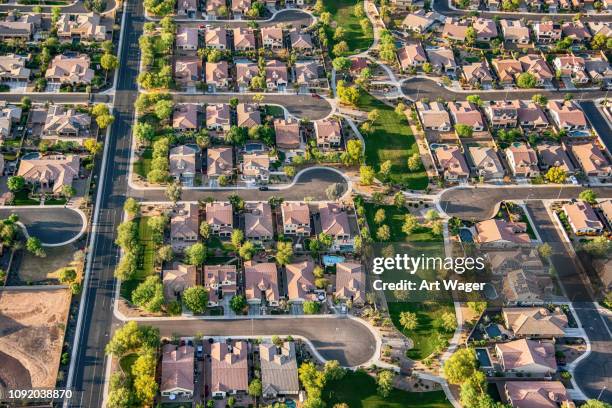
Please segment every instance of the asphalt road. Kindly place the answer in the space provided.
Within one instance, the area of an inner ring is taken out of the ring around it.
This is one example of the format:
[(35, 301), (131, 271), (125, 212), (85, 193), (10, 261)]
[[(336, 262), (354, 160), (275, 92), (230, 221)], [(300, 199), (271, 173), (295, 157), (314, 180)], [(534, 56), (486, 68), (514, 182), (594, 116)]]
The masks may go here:
[(36, 103), (73, 104), (85, 104), (90, 102), (97, 103), (111, 103), (113, 98), (112, 95), (100, 94), (72, 93), (52, 93), (54, 94), (46, 93), (2, 93), (0, 96), (2, 100), (15, 103), (20, 102), (23, 97), (28, 97), (31, 101)]
[[(558, 91), (554, 90), (534, 89), (533, 90), (511, 91), (473, 91), (480, 96), (482, 100), (487, 100), (524, 99), (529, 99), (535, 94), (540, 94), (550, 99), (563, 99), (566, 93), (571, 93), (576, 100), (591, 100), (605, 97), (606, 91), (564, 90)], [(402, 83), (402, 92), (409, 98), (414, 101), (425, 98), (434, 100), (440, 97), (446, 100), (464, 100), (473, 92), (457, 92), (438, 85), (438, 83), (430, 79), (421, 77), (415, 77), (407, 80)]]
[(13, 213), (19, 215), (19, 220), (26, 228), (29, 235), (40, 239), (43, 244), (56, 244), (68, 241), (78, 235), (82, 229), (83, 225), (83, 221), (79, 213), (69, 208), (59, 207), (18, 208), (5, 209), (0, 209), (0, 218), (4, 219)]
[[(444, 191), (440, 198), (440, 207), (450, 216), (454, 216), (465, 220), (478, 221), (491, 218), (495, 214), (497, 204), (504, 200), (520, 200), (563, 199), (577, 198), (579, 193), (586, 188), (579, 186), (547, 187), (535, 187), (531, 186), (519, 187), (506, 187), (502, 186), (484, 187), (473, 186), (475, 187), (463, 187)], [(600, 198), (612, 198), (612, 187), (590, 187), (597, 193)]]
[(592, 301), (588, 284), (578, 260), (571, 256), (558, 231), (549, 216), (542, 202), (530, 202), (528, 206), (528, 210), (540, 235), (544, 241), (551, 243), (554, 253), (551, 259), (560, 281), (573, 305), (577, 315), (591, 343), (591, 354), (577, 366), (574, 377), (582, 391), (590, 398), (598, 398), (603, 389), (600, 400), (612, 402), (612, 357), (610, 350), (612, 319), (609, 315), (600, 315)]
[[(88, 13), (89, 11), (85, 8), (82, 0), (80, 0), (71, 4), (61, 7), (62, 13)], [(17, 10), (23, 12), (30, 12), (35, 5), (34, 4), (30, 5), (6, 4), (0, 4), (0, 11), (6, 11)], [(105, 11), (111, 10), (116, 4), (115, 0), (105, 0), (106, 4)], [(42, 5), (41, 7), (43, 13), (51, 13), (53, 6), (46, 6)]]
[[(331, 113), (332, 109), (329, 103), (325, 99), (313, 97), (310, 95), (297, 95), (293, 93), (285, 94), (264, 94), (264, 99), (262, 103), (278, 104), (284, 106), (293, 115), (301, 119), (308, 119), (312, 120), (323, 119)], [(178, 102), (207, 103), (211, 104), (218, 103), (228, 103), (230, 98), (234, 97), (238, 98), (240, 102), (252, 102), (253, 94), (248, 94), (244, 95), (238, 94), (179, 94), (174, 96), (174, 100)]]
[(170, 320), (153, 322), (149, 321), (145, 323), (159, 328), (162, 336), (183, 335), (192, 335), (200, 331), (206, 336), (247, 336), (298, 335), (309, 339), (321, 355), (326, 359), (334, 359), (344, 366), (356, 366), (366, 363), (373, 355), (375, 351), (376, 339), (365, 325), (357, 321), (345, 318), (272, 318), (269, 319), (213, 320)]
[[(308, 14), (298, 9), (287, 9), (281, 11), (275, 15), (273, 19), (269, 21), (258, 21), (259, 28), (260, 27), (274, 26), (278, 24), (286, 24), (291, 25), (294, 27), (310, 26), (313, 22), (313, 18)], [(249, 22), (246, 20), (235, 20), (230, 23), (226, 21), (197, 21), (189, 22), (185, 20), (180, 20), (182, 26), (194, 26), (209, 25), (213, 27), (225, 27), (231, 24), (231, 28), (238, 27), (248, 27)]]
[(587, 117), (587, 118), (591, 125), (597, 132), (600, 136), (606, 146), (608, 151), (612, 151), (612, 130), (606, 119), (602, 113), (598, 108), (594, 102), (590, 101), (581, 101), (580, 105)]
[[(325, 192), (326, 188), (331, 184), (338, 183), (343, 186), (343, 193), (348, 189), (347, 181), (343, 176), (332, 170), (320, 169), (316, 168), (308, 171), (300, 175), (295, 184), (291, 188), (277, 190), (272, 187), (267, 191), (259, 191), (258, 189), (206, 190), (183, 190), (182, 200), (189, 201), (196, 201), (201, 200), (207, 197), (213, 197), (217, 200), (221, 200), (226, 199), (230, 196), (236, 194), (248, 201), (253, 201), (260, 200), (267, 201), (270, 197), (274, 196), (288, 200), (296, 200), (301, 201), (308, 197), (314, 200), (327, 200)], [(168, 201), (165, 197), (163, 189), (157, 190), (140, 190), (130, 189), (129, 195), (140, 201)]]

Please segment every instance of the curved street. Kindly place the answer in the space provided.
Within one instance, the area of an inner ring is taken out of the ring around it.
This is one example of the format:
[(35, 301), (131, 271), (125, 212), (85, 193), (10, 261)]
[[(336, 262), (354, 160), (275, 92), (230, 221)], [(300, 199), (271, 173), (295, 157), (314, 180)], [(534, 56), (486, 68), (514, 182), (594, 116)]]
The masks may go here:
[(0, 209), (0, 218), (6, 218), (11, 214), (15, 214), (19, 216), (19, 220), (26, 228), (28, 235), (39, 238), (43, 245), (56, 245), (77, 238), (83, 229), (83, 220), (79, 212), (67, 207), (43, 207), (35, 207), (21, 208), (17, 207)]

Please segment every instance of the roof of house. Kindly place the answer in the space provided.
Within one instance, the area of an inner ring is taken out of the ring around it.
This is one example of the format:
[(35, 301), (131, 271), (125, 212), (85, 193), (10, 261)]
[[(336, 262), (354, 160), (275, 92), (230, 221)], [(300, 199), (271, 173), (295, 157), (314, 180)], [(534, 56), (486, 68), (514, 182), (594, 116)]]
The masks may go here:
[(350, 228), (347, 213), (341, 206), (335, 203), (319, 203), (319, 209), (322, 231), (326, 234), (333, 236), (331, 237), (339, 236), (350, 235)]
[(451, 123), (449, 114), (445, 108), (444, 105), (439, 102), (435, 101), (427, 103), (419, 101), (415, 104), (423, 122), (424, 127), (428, 128), (431, 127), (435, 127), (437, 128), (445, 126), (450, 127)]
[(207, 150), (207, 176), (217, 176), (231, 174), (233, 170), (233, 156), (231, 147), (224, 147), (210, 148), (210, 146)]
[(586, 126), (587, 123), (586, 118), (582, 110), (572, 101), (557, 101), (553, 100), (548, 102), (547, 106), (549, 110), (556, 113), (561, 126)]
[(234, 390), (239, 390), (246, 391), (248, 388), (248, 346), (247, 341), (234, 341), (230, 344), (218, 342), (213, 343), (211, 347), (211, 384), (212, 392), (226, 392)]
[(174, 176), (179, 176), (184, 173), (188, 173), (195, 174), (197, 170), (196, 167), (197, 157), (199, 154), (199, 148), (186, 145), (180, 145), (173, 148), (169, 151), (169, 162), (170, 174)]
[(498, 36), (498, 32), (497, 27), (495, 23), (492, 19), (481, 18), (477, 18), (473, 21), (472, 26), (475, 30), (478, 38), (492, 38)]
[(459, 101), (455, 102), (450, 102), (448, 105), (449, 110), (453, 116), (456, 123), (458, 124), (462, 124), (474, 127), (484, 127), (484, 121), (481, 113), (473, 103), (466, 101)]
[(241, 27), (233, 28), (234, 38), (234, 45), (236, 49), (247, 48), (256, 48), (256, 43), (254, 31), (251, 29)]
[(39, 158), (31, 159), (21, 159), (17, 175), (23, 177), (28, 182), (48, 185), (52, 185), (53, 192), (60, 193), (65, 185), (71, 186), (74, 179), (78, 177), (79, 171), (79, 157), (76, 155), (52, 155)]
[(410, 28), (417, 28), (422, 31), (430, 27), (436, 20), (439, 16), (438, 14), (431, 12), (425, 12), (425, 10), (418, 10), (417, 12), (411, 13), (406, 16), (402, 22), (402, 26)]
[(170, 235), (173, 240), (179, 240), (187, 238), (197, 237), (199, 234), (199, 209), (197, 203), (184, 203), (178, 205), (175, 215), (171, 217), (170, 226)]
[(198, 129), (198, 117), (199, 105), (192, 103), (185, 103), (183, 104), (177, 104), (174, 109), (173, 120), (173, 127), (183, 129)]
[(493, 77), (487, 65), (484, 61), (479, 61), (481, 62), (476, 62), (463, 66), (462, 69), (465, 77), (467, 81), (471, 82), (472, 80), (476, 80), (480, 82), (489, 82), (493, 81)]
[(163, 278), (164, 296), (166, 300), (173, 300), (176, 298), (175, 293), (181, 293), (188, 288), (196, 285), (196, 266), (179, 263), (172, 266), (172, 269), (163, 269)]
[(278, 301), (280, 298), (277, 268), (275, 263), (255, 263), (252, 261), (248, 261), (244, 263), (245, 273), (245, 293), (247, 300), (258, 300)]
[(230, 109), (228, 104), (218, 103), (220, 104), (210, 104), (206, 106), (206, 122), (207, 126), (230, 126)]
[(274, 41), (275, 42), (282, 42), (283, 38), (283, 32), (282, 28), (274, 26), (270, 26), (272, 27), (264, 27), (260, 29), (263, 41), (270, 40)]
[(573, 21), (569, 22), (563, 23), (561, 28), (563, 35), (572, 39), (580, 41), (590, 39), (591, 35), (585, 25), (580, 21)]
[(288, 80), (288, 73), (286, 65), (282, 62), (278, 60), (271, 60), (266, 62), (265, 70), (266, 76), (266, 82), (277, 82), (282, 81), (286, 83)]
[(473, 162), (475, 166), (481, 170), (483, 170), (487, 173), (504, 173), (504, 168), (496, 153), (494, 149), (488, 146), (483, 146), (473, 145), (468, 147), (468, 151)]
[(444, 145), (434, 149), (434, 153), (440, 165), (444, 170), (447, 173), (460, 177), (465, 177), (469, 176), (469, 168), (465, 159), (459, 147), (455, 145)]
[(300, 299), (305, 300), (316, 300), (316, 296), (312, 292), (316, 289), (314, 282), (315, 279), (313, 273), (315, 265), (311, 259), (307, 259), (302, 261), (288, 264), (285, 266), (286, 273), (288, 296), (289, 300), (296, 300)]
[(307, 84), (311, 81), (315, 80), (319, 78), (319, 65), (314, 61), (302, 61), (295, 64), (295, 76), (297, 84)]
[(518, 307), (514, 308), (503, 308), (502, 313), (509, 328), (513, 331), (515, 335), (536, 336), (549, 336), (551, 337), (564, 335), (564, 330), (568, 325), (568, 317), (561, 310), (556, 309), (552, 312), (545, 308), (541, 307)]
[(106, 27), (100, 23), (100, 15), (92, 12), (90, 13), (74, 15), (66, 14), (62, 14), (56, 25), (58, 37), (67, 36), (78, 35), (82, 38), (93, 38), (97, 40), (104, 40), (106, 36)]
[(492, 63), (497, 72), (500, 81), (513, 81), (515, 78), (517, 76), (523, 72), (522, 65), (520, 61), (513, 59), (493, 59)]
[(291, 47), (294, 49), (298, 49), (305, 50), (314, 48), (312, 41), (311, 35), (296, 29), (295, 29), (290, 32), (290, 37)]
[(251, 7), (252, 1), (250, 0), (232, 0), (231, 3), (231, 7), (232, 11), (237, 12), (245, 12)]
[(61, 54), (55, 56), (45, 74), (45, 78), (58, 80), (62, 82), (79, 83), (90, 83), (94, 77), (94, 71), (90, 67), (90, 59), (88, 55), (81, 54), (75, 57), (71, 57)]
[(177, 347), (172, 344), (165, 344), (163, 350), (161, 369), (161, 378), (160, 391), (185, 390), (189, 391), (193, 393), (194, 389), (194, 361), (195, 351), (193, 347), (188, 345)]
[(336, 289), (335, 296), (339, 298), (348, 299), (353, 299), (353, 301), (365, 301), (365, 274), (362, 265), (358, 263), (344, 262), (336, 263)]
[(477, 223), (475, 226), (477, 234), (477, 241), (480, 243), (490, 243), (504, 241), (519, 244), (526, 244), (532, 242), (529, 236), (526, 232), (526, 225), (523, 223), (514, 223), (499, 219), (490, 219)]
[(301, 142), (300, 137), (300, 130), (299, 121), (290, 117), (289, 119), (274, 119), (274, 126), (276, 137), (276, 143), (278, 147), (283, 148), (298, 148)]
[(67, 108), (62, 105), (52, 105), (49, 108), (43, 130), (44, 135), (45, 134), (77, 133), (88, 137), (91, 124), (91, 116), (85, 113), (81, 113), (73, 108)]
[(264, 395), (274, 395), (278, 394), (287, 395), (297, 394), (300, 388), (299, 386), (297, 365), (295, 347), (295, 343), (286, 341), (281, 347), (267, 343), (260, 344), (259, 348), (262, 382), (262, 390)]
[(525, 38), (529, 39), (529, 30), (527, 26), (520, 20), (511, 20), (503, 19), (499, 21), (505, 39), (510, 40), (516, 40), (525, 39)]
[(547, 118), (542, 108), (538, 105), (531, 101), (527, 102), (521, 101), (517, 112), (518, 114), (518, 119), (520, 123), (529, 123), (533, 125), (541, 125), (543, 126), (549, 123)]
[(539, 80), (550, 80), (554, 76), (547, 63), (544, 59), (537, 55), (530, 54), (518, 58), (521, 63), (523, 71), (531, 74), (535, 76)]
[(226, 264), (222, 265), (205, 265), (204, 268), (203, 280), (206, 287), (214, 286), (222, 284), (224, 282), (231, 282), (235, 284), (237, 280), (237, 274), (236, 265), (231, 265)]
[(599, 203), (599, 207), (600, 209), (608, 220), (612, 220), (612, 200), (607, 200)]
[(213, 225), (233, 225), (233, 208), (231, 203), (227, 202), (213, 202), (211, 203), (206, 203), (206, 220), (208, 224)]
[(243, 83), (250, 84), (251, 80), (255, 77), (259, 75), (259, 70), (257, 64), (250, 62), (239, 62), (235, 64), (236, 66), (236, 80), (239, 84)]
[(283, 221), (284, 224), (310, 224), (310, 212), (308, 204), (303, 202), (290, 202), (286, 201), (281, 204), (281, 209)]
[(225, 83), (229, 78), (229, 66), (227, 61), (222, 60), (215, 63), (211, 63), (207, 62), (205, 68), (205, 76), (207, 84), (212, 84), (219, 85)]
[(340, 122), (336, 120), (330, 119), (322, 119), (314, 122), (314, 126), (317, 140), (318, 142), (323, 141), (330, 139), (341, 138), (341, 129)]
[(21, 78), (29, 78), (31, 71), (30, 69), (25, 67), (27, 61), (26, 57), (14, 54), (9, 54), (0, 56), (0, 76), (6, 78), (4, 77)]
[(535, 364), (548, 368), (551, 372), (555, 372), (557, 368), (554, 344), (551, 342), (544, 342), (524, 339), (520, 339), (506, 343), (497, 343), (496, 347), (500, 353), (500, 357), (503, 362), (505, 370), (509, 370), (520, 369)]
[(199, 29), (195, 27), (191, 27), (179, 26), (177, 30), (176, 39), (176, 43), (177, 47), (188, 47), (197, 48), (198, 45)]
[(178, 83), (185, 82), (196, 81), (200, 79), (201, 60), (197, 57), (193, 56), (180, 56), (175, 59), (175, 67), (174, 76)]
[(611, 171), (611, 167), (610, 163), (602, 151), (593, 141), (581, 144), (572, 144), (571, 147), (572, 152), (579, 162), (584, 171), (588, 173), (596, 171), (606, 172), (607, 173)]
[(427, 56), (421, 44), (408, 44), (398, 50), (397, 54), (401, 65), (404, 69), (408, 68), (415, 63), (419, 64), (427, 62)]
[(207, 29), (205, 33), (205, 42), (206, 46), (222, 46), (227, 48), (227, 30), (222, 27), (217, 27), (215, 28)]
[(443, 47), (432, 49), (427, 49), (426, 51), (429, 59), (432, 65), (447, 68), (452, 68), (456, 67), (456, 64), (453, 52), (451, 49)]
[(242, 173), (247, 176), (259, 176), (265, 174), (269, 172), (270, 163), (270, 159), (269, 155), (265, 152), (257, 152), (259, 153), (244, 154), (243, 157), (242, 169)]
[(451, 17), (447, 17), (443, 28), (442, 37), (448, 38), (459, 41), (464, 41), (466, 37), (467, 31), (469, 27), (468, 22), (458, 20)]
[(571, 402), (567, 392), (563, 384), (558, 381), (507, 381), (505, 385), (509, 399), (513, 406), (519, 408), (557, 408), (565, 402)]
[(560, 167), (564, 169), (567, 173), (571, 173), (574, 171), (574, 167), (569, 158), (565, 150), (561, 145), (553, 143), (545, 142), (537, 145), (536, 147), (537, 151), (540, 156), (542, 162), (549, 167)]
[(579, 201), (571, 204), (564, 204), (562, 208), (566, 214), (570, 223), (578, 230), (587, 229), (603, 229), (603, 224), (599, 219), (590, 204), (583, 201)]
[(267, 237), (271, 237), (274, 235), (273, 226), (273, 222), (271, 206), (266, 202), (248, 202), (245, 206), (245, 237), (248, 238)]
[(241, 103), (236, 106), (237, 114), (237, 126), (250, 128), (261, 124), (261, 114), (256, 105), (247, 103)]
[(510, 145), (506, 150), (506, 154), (512, 157), (514, 162), (515, 167), (515, 171), (520, 171), (521, 169), (532, 168), (536, 168), (538, 163), (537, 154), (530, 146), (525, 143), (517, 142)]

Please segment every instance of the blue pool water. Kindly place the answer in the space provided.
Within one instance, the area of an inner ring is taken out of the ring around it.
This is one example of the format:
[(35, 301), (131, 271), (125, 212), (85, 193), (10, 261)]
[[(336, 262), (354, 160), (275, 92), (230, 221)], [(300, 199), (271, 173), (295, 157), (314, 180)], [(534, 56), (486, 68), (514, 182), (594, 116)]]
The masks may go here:
[(501, 335), (501, 331), (498, 326), (497, 324), (491, 324), (485, 328), (485, 330), (487, 334), (490, 338), (494, 338), (502, 336)]
[(41, 155), (37, 152), (30, 152), (32, 153), (28, 153), (23, 156), (22, 155), (22, 160), (29, 160), (38, 159), (40, 156)]
[(285, 401), (285, 406), (288, 408), (295, 408), (296, 406), (296, 402), (293, 400), (289, 399)]
[(323, 262), (325, 266), (330, 266), (334, 265), (338, 263), (344, 262), (345, 258), (341, 256), (331, 255), (324, 255), (323, 258)]
[(470, 230), (466, 228), (461, 228), (459, 231), (459, 236), (462, 242), (473, 242), (473, 238), (472, 234)]
[(490, 357), (486, 349), (482, 348), (476, 348), (475, 351), (481, 367), (490, 367), (492, 366)]
[(245, 146), (244, 150), (248, 153), (253, 152), (259, 152), (264, 150), (263, 145), (260, 143), (247, 143)]

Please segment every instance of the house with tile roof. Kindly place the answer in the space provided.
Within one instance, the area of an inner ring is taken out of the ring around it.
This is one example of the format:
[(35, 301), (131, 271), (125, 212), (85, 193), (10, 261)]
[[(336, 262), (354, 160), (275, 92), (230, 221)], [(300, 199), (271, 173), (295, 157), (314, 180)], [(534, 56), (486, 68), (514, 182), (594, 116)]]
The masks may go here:
[(444, 105), (437, 101), (429, 102), (418, 101), (415, 104), (423, 129), (427, 130), (450, 131), (452, 126), (449, 114)]
[(314, 122), (314, 124), (317, 146), (322, 149), (336, 148), (341, 144), (342, 132), (340, 121), (333, 119), (322, 119)]
[(250, 62), (235, 62), (236, 72), (236, 82), (241, 92), (245, 91), (250, 87), (252, 79), (259, 75), (259, 70), (257, 64)]
[(17, 175), (23, 177), (26, 183), (31, 185), (41, 192), (50, 192), (57, 195), (62, 194), (63, 186), (72, 186), (74, 180), (79, 178), (79, 157), (75, 155), (60, 155), (58, 154), (29, 159), (21, 158)]
[(572, 402), (564, 385), (559, 381), (509, 381), (504, 383), (504, 388), (507, 399), (512, 406), (518, 408), (556, 408), (562, 406), (575, 407), (574, 403)]
[(175, 59), (174, 70), (174, 77), (176, 85), (183, 88), (195, 87), (201, 79), (201, 73), (202, 67), (200, 58), (193, 56), (180, 56)]
[(193, 186), (196, 177), (201, 168), (200, 150), (197, 146), (189, 145), (179, 145), (169, 150), (169, 167), (170, 175), (177, 181), (181, 183), (185, 186)]
[(476, 105), (468, 101), (459, 101), (455, 102), (449, 102), (448, 105), (449, 110), (455, 124), (461, 124), (469, 126), (475, 131), (480, 131), (484, 130), (485, 126), (484, 120), (481, 113), (478, 109)]
[(554, 75), (545, 59), (538, 55), (533, 54), (529, 54), (518, 58), (521, 64), (523, 72), (529, 73), (535, 77), (537, 87), (544, 87), (552, 86), (552, 82)]
[(249, 368), (248, 361), (248, 342), (241, 340), (237, 341), (225, 342), (214, 342), (211, 346), (211, 361), (210, 365), (211, 375), (211, 393), (214, 398), (224, 398), (229, 395), (244, 394), (248, 391), (248, 386)]
[(88, 55), (82, 54), (72, 57), (61, 54), (54, 57), (45, 73), (45, 77), (48, 82), (55, 83), (75, 85), (82, 84), (90, 84), (94, 77), (94, 70), (90, 68), (90, 59)]
[(463, 77), (467, 83), (474, 87), (482, 86), (483, 87), (491, 87), (493, 83), (494, 79), (488, 65), (485, 61), (479, 61), (466, 65), (462, 67)]
[(205, 36), (205, 44), (207, 48), (214, 48), (220, 50), (224, 50), (228, 49), (227, 32), (226, 28), (220, 27), (206, 29)]
[(13, 54), (0, 55), (0, 82), (28, 82), (31, 72), (30, 68), (26, 68), (27, 57)]
[(280, 49), (284, 48), (284, 37), (282, 28), (274, 26), (269, 27), (265, 27), (261, 28), (260, 32), (261, 32), (263, 46), (266, 48), (276, 49)]
[(287, 119), (274, 119), (274, 125), (276, 141), (276, 146), (281, 149), (298, 149), (301, 145), (300, 126), (298, 120), (293, 118)]
[(101, 23), (99, 14), (91, 12), (84, 14), (62, 14), (56, 24), (58, 38), (62, 41), (71, 41), (74, 39), (79, 39), (85, 41), (103, 41), (107, 39), (107, 33), (106, 26)]
[(199, 237), (199, 206), (195, 203), (185, 203), (177, 206), (175, 213), (171, 216), (170, 225), (170, 242), (172, 247), (175, 252), (180, 252), (197, 242)]
[(475, 223), (476, 235), (476, 242), (483, 244), (495, 245), (499, 244), (503, 246), (509, 244), (528, 244), (532, 242), (527, 232), (527, 226), (525, 223), (515, 222), (510, 222), (500, 219), (491, 219)]
[(506, 159), (515, 177), (528, 178), (536, 177), (539, 173), (538, 161), (536, 152), (527, 144), (522, 142), (514, 142), (505, 151)]
[(517, 112), (518, 118), (518, 124), (525, 129), (543, 129), (549, 127), (549, 121), (542, 108), (538, 105), (531, 101), (520, 101)]
[(230, 147), (218, 147), (214, 148), (210, 147), (207, 150), (207, 176), (210, 178), (217, 178), (222, 175), (231, 176), (233, 172), (233, 149)]
[(319, 203), (319, 212), (322, 232), (332, 237), (333, 239), (333, 243), (330, 249), (333, 251), (354, 251), (354, 237), (352, 236), (348, 217), (347, 210), (336, 203)]
[(213, 234), (223, 237), (230, 237), (233, 230), (233, 208), (231, 203), (227, 202), (217, 202), (206, 203), (206, 221), (211, 227)]
[(292, 50), (296, 51), (301, 55), (311, 55), (314, 50), (314, 46), (312, 40), (312, 38), (310, 34), (301, 30), (294, 29), (289, 32), (289, 38)]
[(415, 68), (422, 67), (423, 64), (427, 62), (427, 56), (421, 44), (417, 43), (418, 44), (408, 44), (400, 48), (397, 52), (398, 59), (403, 70), (409, 70)]
[(277, 267), (275, 263), (256, 263), (253, 261), (247, 261), (244, 263), (245, 275), (245, 295), (248, 303), (257, 305), (266, 303), (270, 306), (278, 306), (280, 299)]
[(593, 209), (590, 204), (584, 201), (578, 201), (574, 203), (564, 204), (562, 208), (563, 213), (566, 215), (568, 222), (573, 232), (577, 235), (597, 235), (602, 233), (604, 226)]
[(272, 240), (274, 236), (273, 219), (271, 207), (267, 202), (247, 202), (245, 205), (244, 215), (245, 227), (245, 238), (253, 242), (260, 243), (270, 241)]
[(315, 266), (314, 262), (310, 259), (305, 259), (307, 260), (298, 261), (285, 265), (285, 272), (287, 284), (287, 294), (289, 302), (296, 303), (301, 303), (305, 301), (315, 301), (317, 300), (315, 281), (313, 273)]
[(222, 60), (215, 63), (206, 62), (205, 69), (205, 74), (206, 84), (210, 92), (213, 92), (226, 90), (230, 87), (231, 79), (229, 73), (229, 66), (227, 61)]
[(365, 282), (365, 273), (361, 264), (350, 262), (343, 262), (339, 263), (336, 263), (336, 277), (334, 297), (339, 300), (346, 301), (351, 301), (355, 305), (359, 306), (365, 304), (365, 295), (366, 291)]
[(511, 330), (516, 337), (543, 338), (554, 338), (563, 336), (568, 325), (568, 316), (558, 308), (552, 311), (542, 307), (506, 307), (502, 309), (502, 314), (506, 327)]
[(237, 120), (237, 126), (242, 127), (251, 128), (256, 126), (261, 125), (261, 113), (255, 104), (245, 103), (241, 103), (236, 106)]
[(251, 51), (256, 49), (256, 42), (254, 30), (247, 28), (241, 27), (233, 28), (234, 50), (242, 52)]
[(187, 51), (194, 51), (198, 49), (199, 43), (200, 30), (195, 27), (191, 27), (179, 26), (176, 33), (175, 42), (177, 49)]
[(288, 83), (288, 73), (286, 65), (282, 62), (278, 60), (271, 60), (266, 62), (265, 69), (266, 85), (268, 90), (277, 90), (281, 91), (284, 90)]
[(195, 286), (197, 282), (197, 277), (196, 266), (192, 265), (188, 265), (180, 263), (176, 263), (170, 268), (163, 270), (162, 275), (163, 276), (162, 280), (165, 300), (168, 302), (176, 300), (181, 296), (185, 289)]
[(68, 108), (63, 105), (51, 105), (48, 110), (46, 119), (42, 131), (41, 138), (44, 140), (49, 140), (54, 142), (59, 141), (72, 141), (82, 145), (84, 140), (91, 137), (91, 116), (86, 113), (82, 113), (73, 108)]
[(298, 372), (295, 346), (294, 342), (285, 341), (280, 347), (269, 343), (263, 343), (259, 345), (259, 352), (261, 372), (262, 390), (262, 394), (264, 398), (274, 399), (287, 396), (297, 396), (300, 390), (298, 376)]
[(479, 177), (483, 177), (486, 180), (502, 179), (505, 174), (504, 168), (495, 150), (491, 147), (487, 146), (472, 145), (468, 147), (468, 153), (472, 163), (473, 163), (472, 169)]
[(457, 71), (457, 66), (452, 49), (443, 47), (438, 47), (436, 48), (427, 48), (426, 51), (429, 60), (435, 72), (443, 74), (453, 74)]
[(525, 45), (529, 43), (530, 39), (529, 28), (520, 20), (516, 20), (500, 19), (500, 26), (502, 30), (503, 36), (505, 41), (512, 43)]
[(197, 130), (201, 127), (199, 125), (198, 114), (200, 110), (200, 106), (196, 104), (192, 103), (186, 103), (182, 104), (176, 104), (174, 108), (173, 117), (173, 129), (180, 131)]
[(228, 104), (219, 103), (215, 104), (210, 104), (206, 106), (206, 125), (208, 130), (220, 132), (225, 132), (229, 131), (231, 127), (230, 116), (230, 108)]
[(562, 129), (567, 131), (578, 130), (587, 130), (588, 128), (586, 118), (583, 112), (574, 101), (549, 101), (547, 107), (550, 115), (554, 123), (558, 129)]
[(281, 211), (283, 223), (283, 231), (285, 235), (291, 235), (310, 236), (311, 232), (310, 211), (307, 203), (303, 202), (294, 202), (284, 201), (281, 205)]
[(476, 32), (476, 37), (477, 41), (488, 42), (498, 37), (498, 32), (496, 24), (494, 20), (485, 18), (475, 18), (473, 21), (472, 26)]
[(496, 101), (493, 101), (486, 105), (484, 110), (489, 122), (493, 128), (507, 127), (516, 128), (518, 119), (518, 109), (520, 105), (518, 100), (500, 100)]
[(575, 172), (575, 168), (563, 146), (550, 142), (544, 142), (537, 145), (536, 148), (539, 158), (540, 167), (545, 171), (546, 171), (552, 167), (561, 167), (569, 176)]
[(450, 182), (465, 182), (469, 177), (469, 168), (461, 150), (459, 146), (446, 144), (433, 149), (433, 153), (438, 163), (439, 168), (443, 173), (444, 179)]
[(237, 276), (236, 265), (205, 265), (204, 268), (203, 278), (204, 286), (209, 291), (208, 306), (218, 306), (221, 298), (232, 297), (237, 291)]
[(503, 370), (507, 372), (526, 373), (539, 376), (547, 376), (557, 372), (557, 366), (555, 356), (555, 348), (552, 342), (534, 340), (520, 339), (506, 343), (497, 343), (495, 346), (496, 353), (500, 360)]
[(192, 346), (186, 345), (178, 347), (173, 344), (164, 344), (163, 349), (161, 368), (161, 381), (159, 389), (162, 396), (173, 400), (178, 399), (183, 401), (191, 399), (194, 393), (195, 351)]
[(241, 165), (241, 178), (249, 182), (256, 183), (266, 183), (269, 181), (270, 171), (270, 156), (265, 152), (258, 152), (260, 153), (243, 154), (243, 161)]

